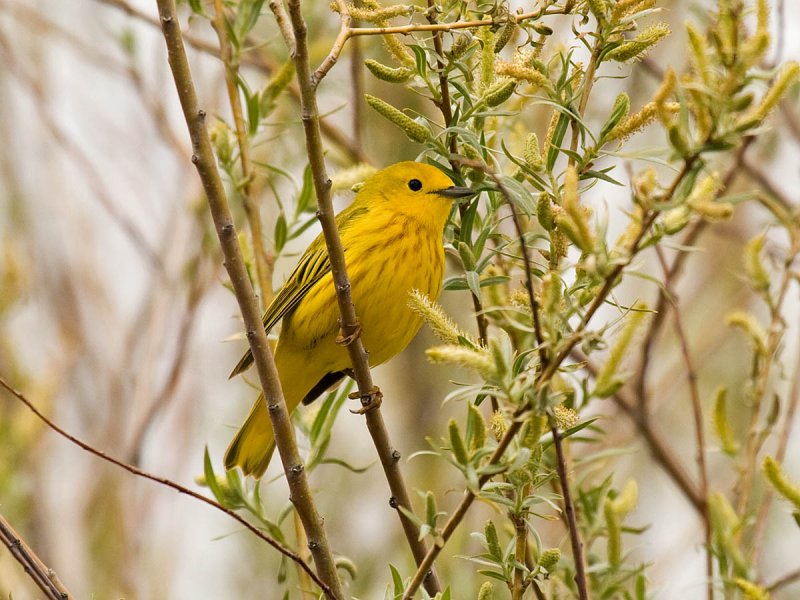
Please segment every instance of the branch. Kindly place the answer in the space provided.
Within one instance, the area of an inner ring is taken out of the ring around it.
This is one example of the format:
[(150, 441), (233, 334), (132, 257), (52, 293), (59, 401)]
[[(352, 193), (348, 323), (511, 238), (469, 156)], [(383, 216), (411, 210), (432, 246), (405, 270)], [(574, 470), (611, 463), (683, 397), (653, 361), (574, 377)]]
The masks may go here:
[[(704, 510), (705, 500), (699, 493), (696, 486), (679, 457), (675, 455), (670, 445), (653, 426), (649, 418), (649, 414), (641, 410), (638, 402), (623, 388), (615, 393), (611, 398), (619, 409), (631, 420), (647, 444), (651, 453), (658, 464), (664, 469), (686, 498), (699, 513), (703, 514)], [(577, 347), (572, 353), (592, 377), (596, 377), (599, 371), (597, 367)]]
[[(295, 553), (251, 524), (235, 512), (206, 497), (171, 480), (154, 475), (113, 457), (72, 435), (57, 425), (42, 413), (38, 409), (30, 400), (0, 377), (0, 386), (22, 403), (39, 419), (49, 428), (73, 444), (87, 452), (105, 461), (123, 469), (137, 476), (173, 489), (208, 505), (228, 515), (285, 556), (299, 565), (329, 596), (333, 597), (328, 587), (314, 572), (308, 564)], [(58, 596), (58, 600), (64, 600), (63, 596)]]
[(489, 20), (483, 20), (461, 21), (445, 23), (411, 24), (402, 26), (362, 28), (354, 28), (350, 30), (350, 37), (369, 35), (406, 34), (418, 32), (441, 32), (462, 29), (484, 27), (493, 27), (504, 24), (511, 18), (518, 23), (526, 20), (539, 18), (545, 15), (567, 14), (564, 8), (543, 8), (525, 13), (511, 14), (499, 21)]
[[(673, 306), (674, 326), (679, 339), (682, 354), (686, 368), (696, 437), (696, 453), (700, 484), (699, 493), (702, 498), (708, 498), (709, 485), (705, 446), (704, 421), (695, 365), (691, 355), (687, 334), (683, 324), (683, 320), (677, 297), (666, 279), (670, 270), (665, 258), (663, 250), (660, 246), (656, 246), (655, 250), (665, 276), (664, 296), (670, 298)], [(712, 533), (711, 518), (707, 502), (704, 502), (703, 509), (701, 513), (704, 528), (707, 587), (707, 596), (709, 600), (714, 600)]]
[(46, 566), (42, 561), (16, 532), (10, 524), (0, 514), (0, 540), (9, 550), (12, 555), (22, 566), (29, 576), (49, 600), (70, 600), (75, 597), (68, 591), (52, 569)]
[(512, 19), (518, 23), (525, 20), (539, 18), (544, 15), (566, 14), (566, 10), (562, 8), (547, 8), (543, 7), (535, 11), (510, 15), (501, 21), (485, 20), (460, 21), (448, 23), (438, 23), (429, 15), (429, 24), (412, 24), (401, 26), (373, 27), (351, 27), (351, 18), (343, 0), (336, 0), (337, 10), (341, 16), (341, 24), (339, 33), (331, 50), (312, 76), (312, 85), (314, 89), (336, 63), (348, 40), (360, 36), (400, 34), (409, 34), (419, 32), (439, 32), (481, 27), (493, 27), (503, 24)]
[[(419, 538), (419, 529), (401, 508), (413, 513), (409, 495), (399, 467), (400, 453), (392, 446), (379, 406), (380, 391), (374, 386), (369, 366), (368, 357), (360, 337), (360, 325), (352, 302), (351, 285), (347, 275), (343, 249), (336, 225), (330, 190), (331, 183), (326, 170), (319, 124), (319, 114), (316, 98), (316, 84), (310, 71), (307, 38), (307, 27), (302, 13), (300, 0), (289, 0), (288, 11), (294, 33), (295, 51), (293, 56), (300, 88), (301, 104), (307, 149), (318, 206), (317, 215), (321, 224), (328, 254), (340, 313), (341, 336), (347, 346), (367, 425), (382, 464), (392, 495), (390, 505), (397, 510), (405, 534), (415, 560), (419, 564), (426, 555), (426, 546)], [(440, 590), (438, 580), (428, 565), (424, 573), (426, 588), (432, 596)]]
[(229, 275), (243, 319), (275, 436), (276, 443), (290, 490), (290, 497), (298, 512), (309, 540), (309, 546), (321, 579), (327, 584), (326, 595), (339, 600), (344, 597), (322, 520), (316, 509), (303, 464), (295, 442), (294, 431), (279, 381), (278, 374), (263, 325), (252, 285), (245, 266), (222, 182), (218, 172), (205, 124), (205, 111), (200, 109), (177, 17), (174, 0), (157, 0), (163, 33), (167, 47), (169, 63), (192, 142), (193, 154), (192, 158), (204, 187)]

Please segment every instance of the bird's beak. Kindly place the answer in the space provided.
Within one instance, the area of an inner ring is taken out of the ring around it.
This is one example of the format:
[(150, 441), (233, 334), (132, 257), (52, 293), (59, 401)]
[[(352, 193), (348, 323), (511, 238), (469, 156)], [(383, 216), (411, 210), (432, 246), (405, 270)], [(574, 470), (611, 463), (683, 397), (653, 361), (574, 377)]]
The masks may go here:
[(454, 199), (475, 195), (477, 192), (469, 188), (465, 187), (451, 186), (451, 187), (440, 190), (439, 189), (436, 193), (441, 196)]

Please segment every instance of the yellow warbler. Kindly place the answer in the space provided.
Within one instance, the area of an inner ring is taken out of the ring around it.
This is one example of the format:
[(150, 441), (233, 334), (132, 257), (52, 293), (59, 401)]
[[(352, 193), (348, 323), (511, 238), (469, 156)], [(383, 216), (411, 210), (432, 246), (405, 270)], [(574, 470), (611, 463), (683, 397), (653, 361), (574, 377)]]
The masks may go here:
[[(441, 238), (453, 199), (474, 194), (471, 189), (455, 186), (449, 177), (434, 167), (416, 162), (402, 162), (375, 173), (365, 181), (351, 205), (336, 216), (352, 291), (352, 299), (362, 327), (362, 339), (372, 366), (385, 362), (405, 348), (420, 328), (422, 320), (407, 307), (409, 293), (415, 288), (435, 299), (441, 290), (444, 265), (444, 255)], [(294, 270), (266, 311), (263, 320), (267, 332), (283, 318), (281, 330), (275, 351), (275, 359), (286, 402), (291, 412), (301, 402), (308, 403), (342, 380), (352, 366), (346, 348), (335, 342), (339, 331), (339, 311), (324, 239), (321, 234), (308, 247)], [(225, 466), (229, 469), (239, 466), (246, 475), (263, 476), (274, 449), (274, 437), (264, 397), (260, 396), (225, 453)], [(231, 378), (247, 369), (253, 362), (249, 351), (232, 372)]]

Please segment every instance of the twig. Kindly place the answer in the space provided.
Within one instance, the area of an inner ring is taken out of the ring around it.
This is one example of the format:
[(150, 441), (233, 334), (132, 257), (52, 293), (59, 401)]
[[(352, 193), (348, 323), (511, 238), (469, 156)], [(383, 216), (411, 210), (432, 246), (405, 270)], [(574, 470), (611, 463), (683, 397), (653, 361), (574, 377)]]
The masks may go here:
[(580, 600), (587, 600), (589, 599), (583, 555), (583, 547), (578, 528), (574, 504), (572, 500), (568, 474), (566, 468), (566, 461), (563, 449), (562, 436), (554, 419), (550, 417), (550, 426), (557, 458), (557, 470), (560, 482), (568, 528), (575, 566), (575, 580)]
[[(367, 426), (381, 461), (392, 495), (390, 505), (396, 509), (413, 555), (418, 564), (426, 555), (427, 549), (419, 537), (418, 527), (401, 509), (412, 512), (410, 498), (399, 467), (400, 454), (392, 445), (381, 412), (374, 400), (378, 392), (373, 383), (366, 352), (359, 336), (360, 327), (352, 301), (351, 286), (347, 275), (343, 249), (336, 225), (330, 190), (331, 183), (326, 170), (320, 129), (315, 86), (310, 71), (307, 40), (307, 27), (302, 13), (300, 0), (289, 0), (288, 11), (294, 33), (295, 47), (294, 59), (301, 96), (301, 107), (307, 148), (317, 200), (317, 215), (321, 224), (328, 254), (341, 318), (340, 322), (342, 337), (348, 341), (347, 347), (365, 414)], [(426, 588), (432, 596), (439, 591), (438, 580), (429, 565), (424, 574)]]
[(173, 489), (208, 505), (224, 513), (239, 523), (285, 556), (299, 565), (329, 597), (333, 597), (329, 588), (317, 575), (310, 566), (295, 553), (248, 522), (235, 512), (202, 495), (171, 480), (154, 475), (115, 458), (74, 436), (57, 425), (47, 417), (25, 396), (0, 377), (0, 386), (22, 403), (39, 419), (49, 428), (73, 444), (87, 452), (105, 461), (123, 469), (135, 475)]
[(46, 566), (42, 561), (16, 532), (4, 517), (0, 514), (0, 540), (9, 550), (12, 555), (22, 566), (31, 579), (49, 600), (70, 600), (74, 597), (66, 588), (52, 569)]
[(538, 18), (544, 15), (564, 14), (566, 9), (558, 8), (547, 8), (543, 7), (535, 11), (510, 15), (500, 23), (490, 20), (459, 21), (448, 23), (429, 22), (428, 24), (412, 24), (401, 26), (373, 27), (351, 27), (350, 22), (351, 18), (345, 4), (342, 0), (335, 0), (341, 17), (341, 23), (340, 30), (330, 52), (312, 76), (312, 84), (315, 88), (336, 63), (348, 40), (358, 36), (373, 35), (408, 34), (418, 32), (442, 32), (463, 29), (492, 26), (505, 23), (509, 19), (513, 19), (518, 23), (525, 20)]
[(214, 0), (214, 28), (219, 39), (220, 55), (224, 68), (227, 92), (232, 114), (239, 153), (240, 165), (242, 174), (241, 185), (235, 187), (241, 189), (242, 204), (250, 229), (253, 252), (255, 260), (256, 274), (263, 309), (272, 297), (272, 261), (264, 248), (262, 222), (258, 204), (255, 200), (251, 184), (255, 175), (250, 157), (250, 143), (245, 126), (238, 84), (238, 58), (234, 56), (228, 37), (222, 0)]
[[(448, 23), (413, 24), (400, 26), (361, 28), (350, 29), (349, 36), (400, 34), (406, 34), (418, 32), (440, 32), (488, 26), (492, 27), (506, 23), (507, 19), (505, 17), (502, 21), (484, 20), (460, 21)], [(534, 19), (547, 15), (564, 14), (565, 10), (561, 8), (540, 8), (542, 9), (525, 13), (513, 14), (508, 15), (508, 19), (513, 19), (518, 23), (525, 20)]]
[[(697, 511), (702, 514), (704, 510), (705, 500), (699, 493), (696, 486), (679, 457), (675, 455), (670, 445), (653, 426), (647, 412), (643, 412), (635, 398), (623, 387), (613, 395), (612, 399), (618, 408), (631, 420), (646, 443), (657, 464), (662, 467)], [(596, 377), (600, 370), (576, 347), (572, 352), (578, 363), (583, 363), (584, 367), (591, 376)]]
[(204, 187), (231, 282), (239, 305), (275, 435), (276, 444), (282, 461), (290, 491), (290, 497), (297, 510), (309, 539), (309, 546), (320, 577), (328, 586), (326, 593), (332, 598), (339, 600), (344, 597), (322, 520), (315, 506), (304, 467), (295, 442), (294, 431), (280, 385), (277, 371), (260, 315), (253, 288), (246, 270), (222, 182), (217, 169), (205, 124), (205, 111), (200, 109), (173, 0), (157, 0), (162, 29), (166, 43), (169, 62), (192, 141), (193, 154), (192, 158)]
[(767, 586), (767, 591), (771, 593), (777, 591), (777, 590), (798, 580), (800, 580), (800, 567), (786, 574)]
[[(695, 365), (692, 357), (679, 303), (674, 291), (665, 283), (665, 297), (669, 297), (672, 301), (675, 330), (678, 336), (686, 369), (695, 429), (696, 443), (696, 458), (698, 467), (700, 487), (699, 492), (702, 498), (707, 498), (709, 489), (708, 475), (705, 446), (704, 421)], [(709, 600), (714, 600), (712, 538), (711, 519), (707, 502), (705, 501), (702, 512), (702, 516), (705, 538), (705, 554), (707, 586), (707, 596)], [(656, 253), (666, 279), (670, 270), (665, 258), (663, 250), (660, 246), (656, 246)]]
[(283, 4), (282, 0), (269, 0), (268, 5), (276, 20), (279, 30), (290, 55), (294, 55), (295, 51), (295, 45), (294, 34)]

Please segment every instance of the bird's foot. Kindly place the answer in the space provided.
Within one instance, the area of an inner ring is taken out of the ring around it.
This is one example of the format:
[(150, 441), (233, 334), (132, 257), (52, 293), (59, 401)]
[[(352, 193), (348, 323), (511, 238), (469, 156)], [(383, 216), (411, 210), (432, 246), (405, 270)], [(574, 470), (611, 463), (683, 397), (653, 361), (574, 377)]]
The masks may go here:
[(355, 410), (351, 409), (350, 412), (354, 414), (364, 414), (369, 411), (378, 408), (382, 403), (383, 394), (377, 386), (374, 386), (370, 391), (364, 394), (358, 391), (352, 393), (347, 396), (351, 399), (358, 399), (361, 403), (361, 408)]
[(339, 345), (348, 346), (361, 336), (362, 329), (359, 322), (357, 320), (354, 327), (348, 327), (349, 330), (346, 336), (344, 329), (340, 327), (339, 333), (336, 338), (335, 343)]

